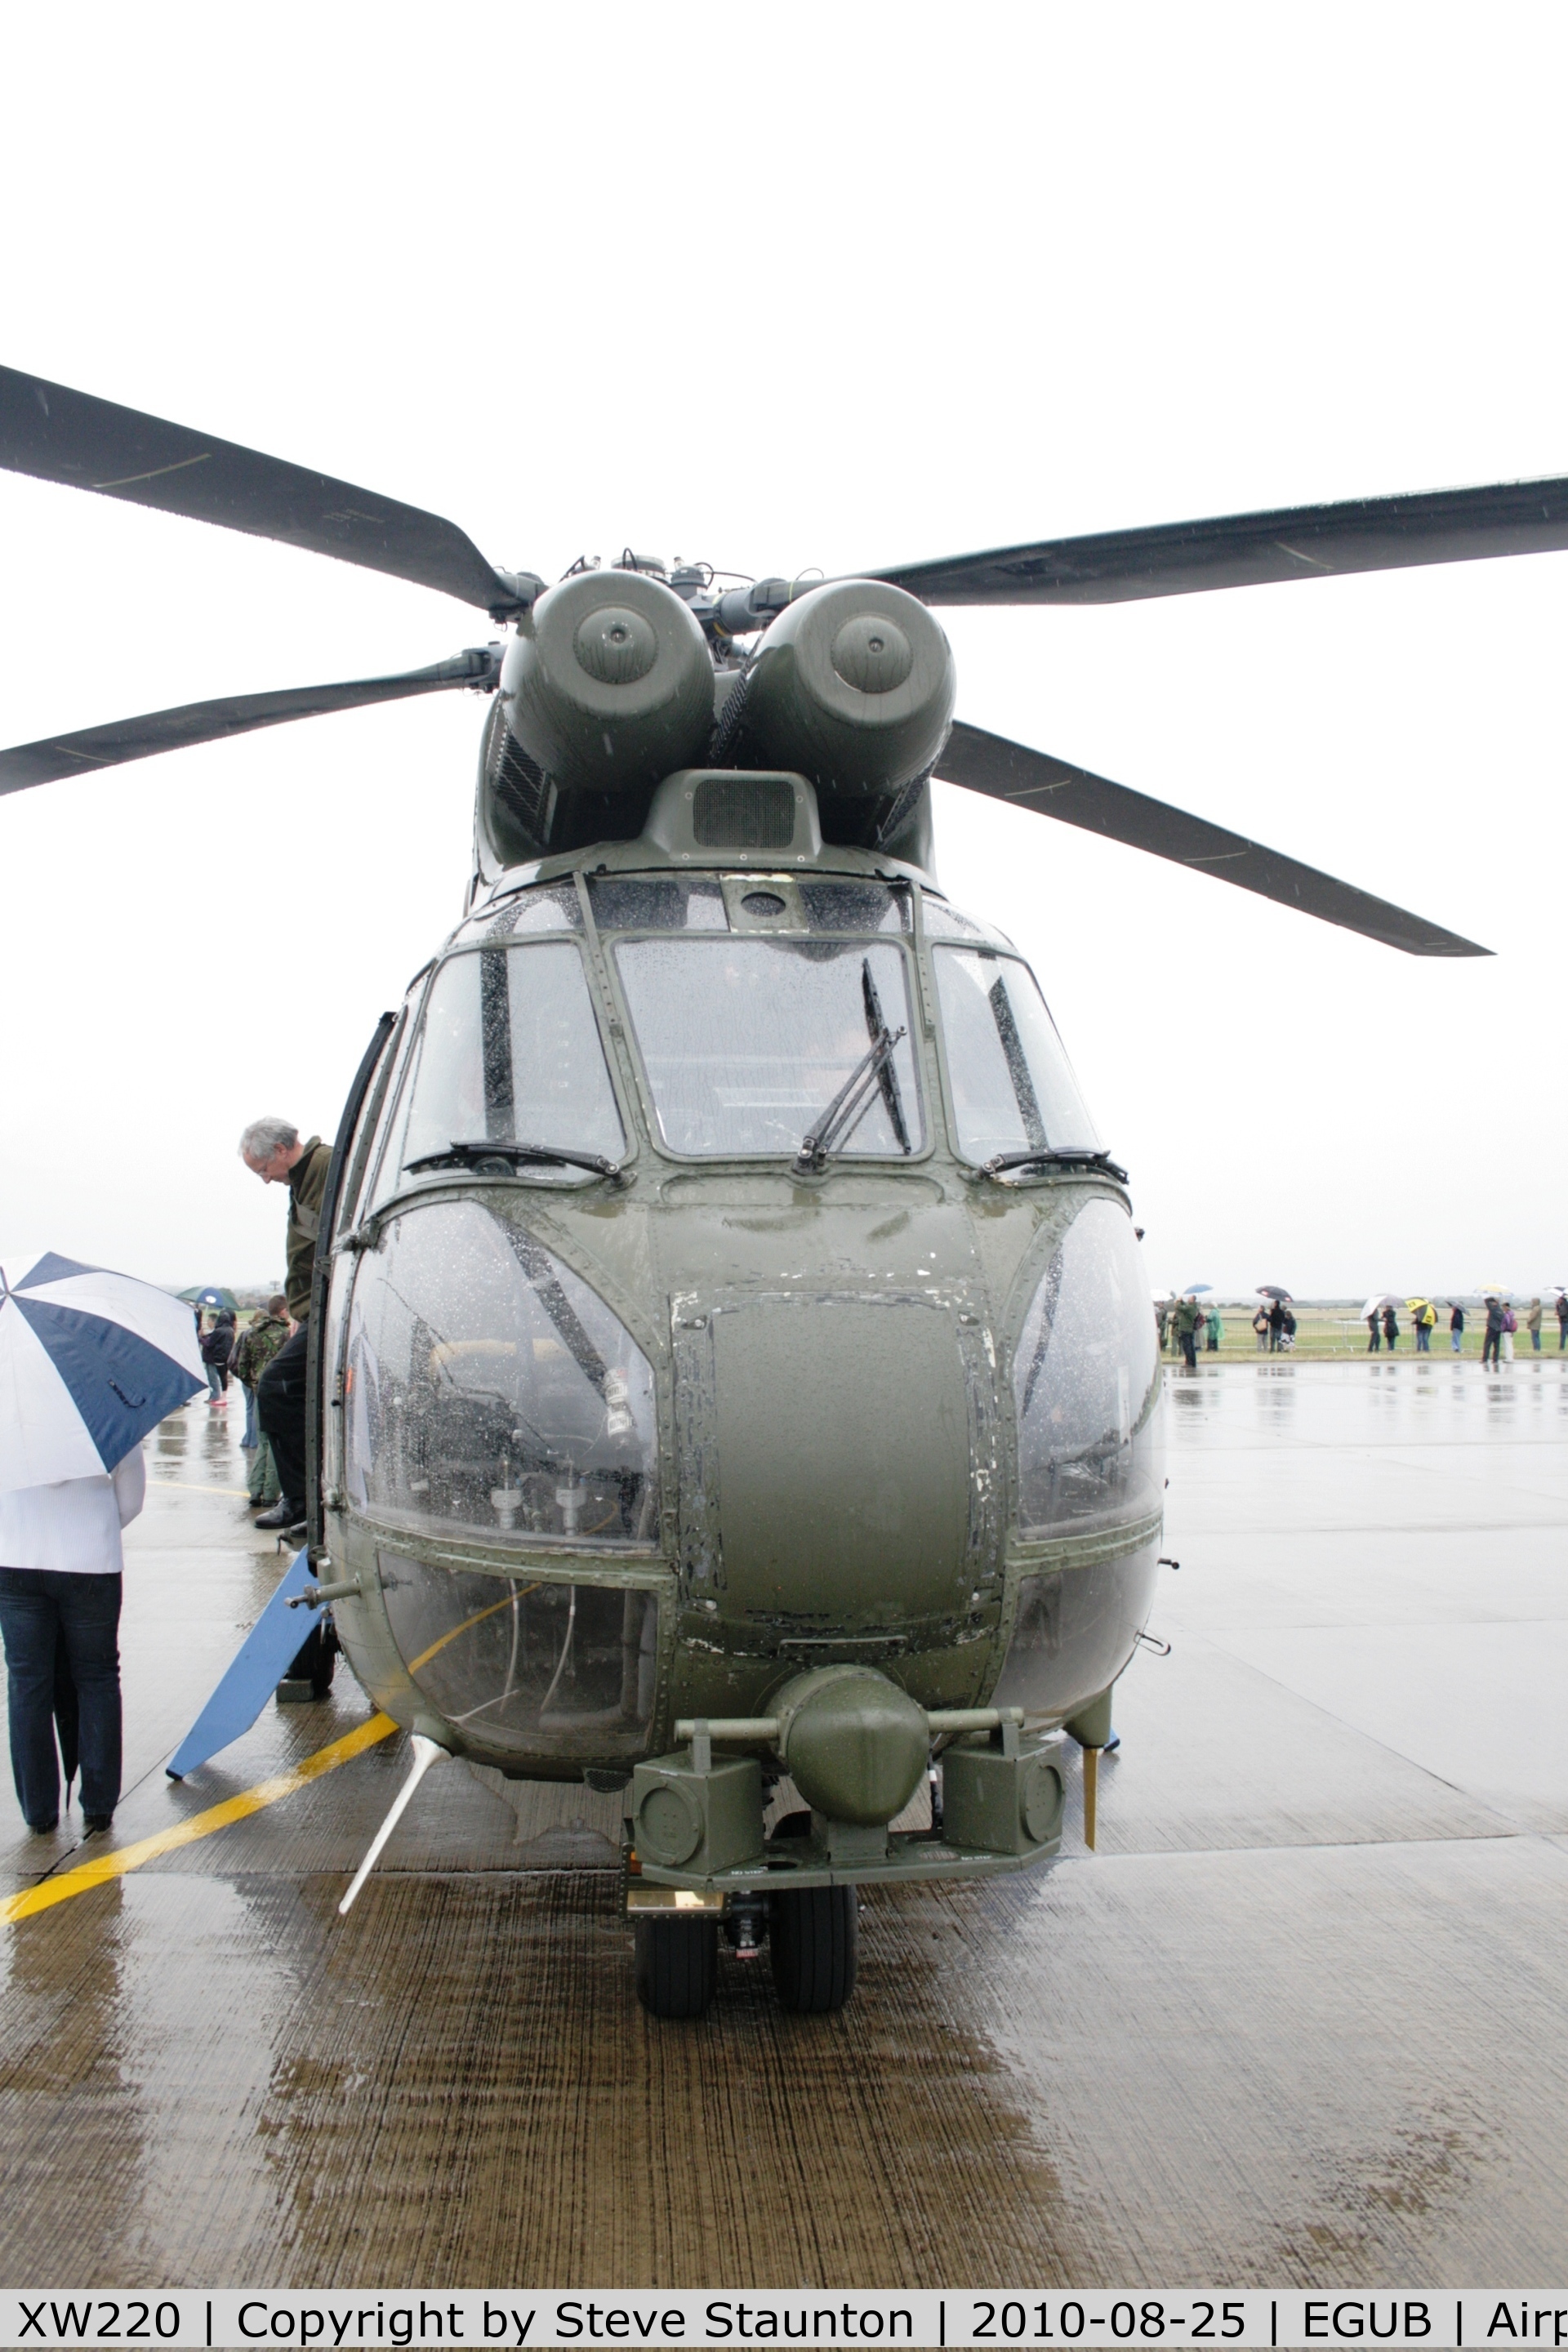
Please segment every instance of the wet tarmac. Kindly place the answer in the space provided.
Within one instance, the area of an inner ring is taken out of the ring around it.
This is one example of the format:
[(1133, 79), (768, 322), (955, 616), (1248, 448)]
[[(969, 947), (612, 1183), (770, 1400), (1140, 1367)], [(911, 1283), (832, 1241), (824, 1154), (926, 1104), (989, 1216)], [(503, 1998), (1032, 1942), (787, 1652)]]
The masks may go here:
[[(1510, 2283), (1562, 2273), (1568, 2205), (1568, 1370), (1547, 1357), (1495, 1378), (1437, 1358), (1388, 1363), (1230, 1365), (1171, 1377), (1168, 1570), (1152, 1622), (1172, 1654), (1140, 1654), (1118, 1694), (1122, 1749), (1101, 1768), (1099, 1853), (1073, 1832), (1054, 1873), (944, 1891), (882, 1890), (864, 1904), (859, 1991), (840, 2019), (781, 2016), (765, 1971), (724, 1958), (715, 2009), (698, 2027), (653, 2023), (637, 2008), (614, 1875), (593, 1866), (618, 1802), (567, 1791), (523, 1820), (459, 1768), (432, 1774), (350, 1920), (334, 1905), (403, 1771), (392, 1739), (235, 1824), (0, 1930), (0, 2273), (7, 2283), (377, 2285)], [(162, 1769), (284, 1564), (248, 1528), (231, 1417), (195, 1407), (149, 1441), (155, 1491), (130, 1537), (124, 1630), (128, 1789), (112, 1840), (121, 1849), (269, 1778), (364, 1723), (371, 1710), (347, 1677), (322, 1705), (268, 1710), (247, 1738), (178, 1789)], [(29, 1840), (7, 1786), (0, 1796), (2, 1892), (79, 1864), (71, 1838)]]

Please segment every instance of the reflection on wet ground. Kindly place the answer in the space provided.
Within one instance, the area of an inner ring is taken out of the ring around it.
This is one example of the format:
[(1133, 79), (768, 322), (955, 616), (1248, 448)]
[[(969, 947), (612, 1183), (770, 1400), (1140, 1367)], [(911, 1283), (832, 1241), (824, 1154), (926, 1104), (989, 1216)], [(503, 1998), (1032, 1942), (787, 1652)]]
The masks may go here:
[[(1049, 1877), (868, 1900), (857, 2002), (837, 2021), (781, 2017), (764, 1973), (726, 1959), (714, 2012), (698, 2028), (651, 2024), (637, 2009), (609, 1873), (520, 1868), (531, 1826), (459, 1770), (433, 1774), (350, 1920), (333, 1906), (403, 1768), (391, 1741), (251, 1820), (7, 1929), (0, 2012), (0, 2246), (12, 2281), (481, 2284), (1329, 2281), (1426, 2284), (1555, 2274), (1568, 2180), (1568, 1730), (1563, 1719), (1568, 1384), (1549, 1360), (1496, 1377), (1431, 1362), (1226, 1365), (1171, 1377), (1168, 1570), (1152, 1621), (1173, 1654), (1139, 1656), (1118, 1695), (1122, 1748), (1101, 1769), (1100, 1853), (1076, 1838)], [(352, 1683), (320, 1706), (274, 1710), (210, 1769), (175, 1790), (161, 1769), (282, 1566), (246, 1521), (236, 1433), (203, 1406), (163, 1426), (149, 1447), (156, 1490), (130, 1545), (125, 1628), (129, 1791), (115, 1830), (124, 1844), (248, 1786), (365, 1719)], [(25, 1837), (8, 1788), (0, 1801), (0, 1858), (11, 1888), (79, 1857)], [(553, 1822), (591, 1831), (603, 1801), (557, 1791)]]

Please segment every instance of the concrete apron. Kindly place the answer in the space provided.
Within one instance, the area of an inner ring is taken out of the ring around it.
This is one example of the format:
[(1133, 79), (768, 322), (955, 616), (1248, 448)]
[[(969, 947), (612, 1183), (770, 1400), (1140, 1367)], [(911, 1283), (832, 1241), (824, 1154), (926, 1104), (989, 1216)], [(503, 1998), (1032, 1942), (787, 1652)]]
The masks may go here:
[[(388, 1738), (247, 1818), (7, 1928), (0, 1943), (0, 2256), (10, 2276), (127, 2286), (154, 2282), (934, 2284), (945, 2281), (1455, 2283), (1552, 2274), (1568, 2194), (1568, 1726), (1558, 1700), (1568, 1648), (1568, 1390), (1556, 1365), (1519, 1362), (1500, 1379), (1436, 1359), (1371, 1366), (1238, 1364), (1172, 1379), (1169, 1570), (1153, 1621), (1172, 1656), (1140, 1655), (1117, 1695), (1122, 1748), (1101, 1767), (1099, 1856), (1084, 1854), (1075, 1780), (1061, 1864), (1041, 1877), (877, 1892), (862, 1905), (860, 1985), (842, 2017), (785, 2018), (762, 1962), (722, 1961), (715, 2006), (699, 2027), (655, 2023), (637, 2008), (611, 1859), (623, 1798), (565, 1788), (497, 1792), (464, 1770), (433, 1771), (348, 1922), (334, 1906), (406, 1769), (405, 1743)], [(155, 1492), (129, 1544), (124, 1633), (128, 1790), (110, 1844), (121, 1849), (267, 1781), (367, 1725), (368, 1706), (346, 1677), (321, 1705), (268, 1710), (246, 1738), (180, 1789), (162, 1769), (282, 1566), (249, 1527), (226, 1418), (195, 1408), (151, 1442)], [(12, 1890), (79, 1863), (79, 1824), (49, 1846), (25, 1837), (8, 1788), (0, 1794), (0, 1860)]]

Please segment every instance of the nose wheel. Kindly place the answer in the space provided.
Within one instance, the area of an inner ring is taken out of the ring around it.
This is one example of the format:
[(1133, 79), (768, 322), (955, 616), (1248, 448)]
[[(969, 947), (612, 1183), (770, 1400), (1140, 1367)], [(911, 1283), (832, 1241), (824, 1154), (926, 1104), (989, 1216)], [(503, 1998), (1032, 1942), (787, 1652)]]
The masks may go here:
[[(783, 2009), (799, 2014), (827, 2014), (842, 2009), (852, 1996), (856, 1979), (858, 1906), (854, 1886), (831, 1886), (771, 1894), (766, 1899), (766, 1929), (776, 1995)], [(634, 1919), (636, 1981), (639, 2000), (653, 2016), (674, 2020), (693, 2020), (705, 2013), (716, 1987), (720, 1921), (712, 1915), (697, 1917), (654, 1914)], [(757, 1948), (754, 1929), (734, 1942), (742, 1958)]]
[(678, 2020), (696, 2019), (704, 2013), (712, 1997), (717, 1975), (718, 1922), (713, 1916), (691, 1917), (638, 1917), (634, 1924), (636, 1981), (639, 2000), (656, 2017)]
[(845, 2007), (854, 1990), (858, 1948), (858, 1901), (854, 1886), (829, 1886), (778, 1894), (771, 1896), (771, 1945), (773, 1979), (781, 2004), (786, 2011), (814, 2014), (830, 2013)]

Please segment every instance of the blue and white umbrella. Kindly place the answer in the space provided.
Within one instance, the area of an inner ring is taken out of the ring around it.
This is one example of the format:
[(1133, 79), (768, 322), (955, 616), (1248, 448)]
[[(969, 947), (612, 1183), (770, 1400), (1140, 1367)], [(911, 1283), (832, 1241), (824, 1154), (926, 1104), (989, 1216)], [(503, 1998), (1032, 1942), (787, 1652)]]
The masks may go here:
[(112, 1468), (157, 1423), (207, 1383), (190, 1308), (150, 1284), (50, 1253), (0, 1257), (0, 1493), (100, 1474)]

